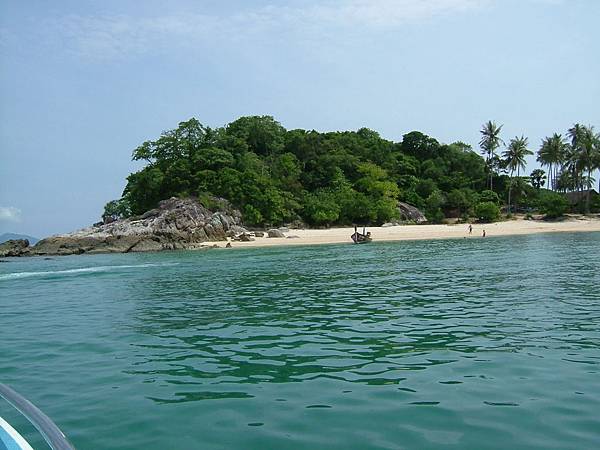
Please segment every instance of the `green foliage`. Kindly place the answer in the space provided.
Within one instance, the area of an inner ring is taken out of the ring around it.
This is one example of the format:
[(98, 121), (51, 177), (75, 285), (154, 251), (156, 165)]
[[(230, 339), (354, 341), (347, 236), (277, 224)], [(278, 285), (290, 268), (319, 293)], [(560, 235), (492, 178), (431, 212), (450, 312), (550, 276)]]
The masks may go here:
[(485, 201), (477, 204), (475, 208), (475, 214), (478, 219), (483, 222), (493, 222), (499, 219), (500, 214), (500, 210), (496, 203), (489, 201)]
[(365, 128), (356, 131), (320, 133), (315, 131), (286, 130), (270, 116), (241, 117), (223, 128), (212, 129), (193, 119), (180, 123), (176, 129), (164, 132), (154, 141), (148, 140), (133, 151), (133, 159), (147, 162), (146, 166), (128, 177), (123, 196), (129, 214), (139, 214), (157, 206), (159, 201), (174, 196), (198, 196), (206, 202), (215, 197), (225, 198), (242, 211), (246, 223), (252, 225), (275, 225), (300, 220), (314, 225), (353, 224), (380, 224), (398, 217), (397, 201), (401, 200), (425, 210), (433, 223), (443, 220), (445, 213), (462, 214), (476, 204), (475, 191), (484, 187), (486, 176), (485, 162), (464, 143), (446, 145), (420, 132), (409, 132), (399, 144), (384, 139), (375, 131)]
[(441, 223), (445, 217), (442, 211), (442, 207), (445, 203), (445, 199), (443, 195), (439, 190), (434, 190), (428, 197), (425, 203), (425, 209), (424, 213), (428, 221), (432, 223)]
[(125, 199), (118, 200), (114, 200), (110, 201), (105, 205), (104, 210), (102, 217), (103, 222), (108, 223), (120, 219), (128, 217), (131, 215), (131, 210), (128, 201)]
[(422, 198), (426, 198), (430, 196), (433, 192), (437, 190), (437, 185), (433, 180), (429, 179), (423, 179), (425, 180), (420, 180), (417, 184), (415, 188), (415, 192)]
[(479, 193), (479, 203), (491, 202), (492, 203), (496, 205), (500, 205), (500, 200), (498, 195), (496, 192), (489, 190), (485, 190)]
[(545, 185), (546, 181), (546, 174), (544, 170), (540, 169), (536, 169), (531, 172), (530, 177), (530, 182), (533, 187), (537, 189), (539, 189)]
[(240, 118), (228, 125), (226, 129), (227, 135), (238, 139), (246, 145), (248, 150), (260, 155), (272, 155), (283, 150), (286, 130), (271, 116), (250, 116)]
[(461, 189), (454, 189), (448, 193), (447, 198), (446, 204), (446, 208), (453, 209), (457, 211), (457, 216), (462, 217), (464, 213), (468, 212), (475, 204), (477, 197), (476, 193), (470, 189), (466, 188)]
[(539, 208), (541, 213), (545, 214), (546, 218), (555, 218), (560, 217), (566, 213), (568, 209), (569, 205), (567, 200), (564, 195), (557, 193), (548, 191), (539, 199)]
[(244, 218), (246, 223), (250, 225), (259, 225), (263, 223), (263, 217), (259, 210), (253, 206), (249, 204), (244, 206), (243, 212)]
[(341, 208), (339, 204), (336, 200), (335, 194), (327, 190), (321, 190), (314, 194), (308, 195), (305, 204), (305, 216), (311, 224), (320, 225), (329, 225), (337, 221), (341, 212)]
[(170, 197), (163, 188), (163, 184), (165, 177), (162, 171), (157, 167), (150, 165), (137, 172), (130, 174), (127, 179), (128, 182), (124, 191), (124, 197), (128, 200), (132, 214), (137, 215), (141, 214), (157, 206), (159, 201)]
[(600, 212), (600, 195), (596, 196), (594, 196), (590, 201), (590, 210), (591, 212), (596, 213)]

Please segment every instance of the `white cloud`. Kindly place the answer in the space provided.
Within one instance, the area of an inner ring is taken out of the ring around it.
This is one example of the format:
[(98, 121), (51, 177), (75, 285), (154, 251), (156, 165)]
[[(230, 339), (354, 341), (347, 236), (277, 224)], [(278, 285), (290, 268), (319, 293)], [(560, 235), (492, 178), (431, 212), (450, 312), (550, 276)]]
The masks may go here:
[(8, 207), (0, 206), (0, 221), (11, 222), (21, 222), (21, 210), (17, 208), (9, 206)]
[(55, 28), (71, 49), (82, 55), (94, 58), (111, 58), (123, 55), (138, 54), (170, 45), (178, 40), (184, 43), (197, 42), (202, 39), (208, 37), (218, 24), (217, 17), (198, 15), (175, 15), (159, 17), (103, 16), (90, 17), (71, 15), (54, 24)]
[(282, 30), (307, 33), (331, 32), (334, 28), (365, 29), (393, 28), (446, 15), (463, 13), (489, 4), (492, 0), (340, 0), (318, 1), (302, 2), (302, 6), (281, 6), (277, 4), (243, 11), (230, 15), (183, 14), (149, 17), (115, 16), (67, 16), (52, 24), (52, 33), (57, 35), (68, 48), (80, 55), (95, 59), (110, 59), (146, 53), (175, 46), (186, 48), (205, 44), (214, 45), (221, 40), (226, 40), (238, 42), (263, 31)]
[(349, 26), (394, 27), (410, 22), (425, 20), (447, 14), (460, 13), (480, 7), (488, 3), (488, 0), (342, 0), (323, 5), (315, 6), (306, 11), (314, 19), (339, 25)]

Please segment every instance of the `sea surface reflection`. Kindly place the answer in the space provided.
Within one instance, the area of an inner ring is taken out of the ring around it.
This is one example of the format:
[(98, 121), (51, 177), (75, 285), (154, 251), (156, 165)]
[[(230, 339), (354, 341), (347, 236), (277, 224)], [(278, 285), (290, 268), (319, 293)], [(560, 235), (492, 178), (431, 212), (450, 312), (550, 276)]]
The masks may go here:
[[(1, 350), (0, 377), (30, 397), (56, 420), (79, 448), (109, 449), (354, 448), (595, 448), (600, 439), (597, 411), (600, 404), (600, 271), (599, 233), (526, 236), (483, 240), (457, 240), (267, 249), (71, 257), (48, 261), (33, 259), (14, 261), (0, 266), (0, 330), (8, 346)], [(12, 414), (0, 405), (0, 416)]]

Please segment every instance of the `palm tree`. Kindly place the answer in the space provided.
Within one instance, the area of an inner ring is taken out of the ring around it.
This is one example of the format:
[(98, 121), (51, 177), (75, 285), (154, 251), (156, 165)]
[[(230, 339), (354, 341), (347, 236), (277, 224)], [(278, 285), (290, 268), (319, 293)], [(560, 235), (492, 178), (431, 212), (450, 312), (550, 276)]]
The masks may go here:
[(582, 188), (584, 185), (587, 190), (586, 197), (586, 213), (589, 213), (590, 207), (590, 192), (592, 188), (594, 180), (592, 176), (593, 171), (598, 168), (598, 152), (600, 148), (600, 134), (594, 133), (594, 127), (590, 125), (582, 129), (579, 145), (580, 149), (579, 157), (581, 170), (586, 175), (582, 177)]
[(490, 190), (493, 190), (493, 171), (492, 163), (495, 157), (495, 153), (497, 149), (503, 142), (499, 136), (502, 129), (503, 125), (498, 126), (494, 121), (489, 121), (484, 124), (480, 132), (482, 136), (479, 144), (483, 154), (486, 158), (486, 164), (489, 174), (489, 186)]
[(517, 177), (520, 177), (520, 169), (525, 169), (526, 163), (525, 159), (527, 155), (531, 155), (534, 153), (528, 149), (528, 139), (523, 136), (519, 137), (516, 137), (511, 140), (507, 149), (503, 154), (506, 166), (510, 173), (510, 179), (508, 203), (508, 212), (510, 215), (511, 201), (511, 195), (514, 171), (517, 171)]
[(598, 160), (599, 158), (598, 153), (600, 150), (600, 135), (594, 132), (594, 126), (583, 126), (579, 124), (575, 124), (567, 131), (572, 143), (567, 148), (563, 169), (570, 172), (572, 181), (571, 190), (582, 193), (577, 197), (582, 199), (584, 187), (587, 190), (585, 208), (586, 212), (589, 212), (590, 191), (594, 181), (592, 175), (595, 169), (599, 168)]
[(530, 177), (530, 182), (532, 186), (538, 190), (545, 185), (545, 184), (547, 177), (545, 171), (541, 169), (536, 169), (531, 172)]
[(537, 161), (541, 163), (542, 166), (549, 166), (548, 175), (549, 186), (552, 190), (556, 189), (559, 168), (563, 162), (566, 144), (561, 134), (554, 133), (552, 137), (547, 137), (542, 140), (542, 144), (537, 154)]
[[(596, 142), (595, 149), (595, 165), (596, 169), (600, 170), (600, 140), (599, 138)], [(600, 194), (600, 176), (598, 180), (599, 182), (598, 187), (598, 191)]]
[(582, 163), (583, 161), (581, 157), (583, 152), (582, 145), (584, 141), (585, 127), (576, 122), (568, 131), (567, 134), (571, 140), (570, 147), (566, 152), (566, 164), (568, 169), (571, 170), (574, 184), (573, 189), (574, 191), (578, 191), (582, 190), (582, 186), (581, 175), (583, 171)]
[[(571, 144), (567, 144), (565, 148), (561, 171), (562, 184), (563, 190), (576, 191), (579, 189), (579, 183), (580, 162), (578, 149)], [(569, 176), (564, 175), (567, 172)], [(569, 183), (565, 184), (568, 179)]]

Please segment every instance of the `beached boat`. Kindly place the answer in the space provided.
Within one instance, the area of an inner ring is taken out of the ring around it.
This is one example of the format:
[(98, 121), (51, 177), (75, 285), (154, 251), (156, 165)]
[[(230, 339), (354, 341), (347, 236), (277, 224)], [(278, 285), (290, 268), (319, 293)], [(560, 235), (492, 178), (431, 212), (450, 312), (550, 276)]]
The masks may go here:
[(358, 232), (356, 225), (354, 233), (351, 236), (351, 238), (355, 244), (361, 244), (368, 243), (372, 242), (371, 232), (366, 232), (365, 227), (363, 227), (363, 231), (362, 233)]
[[(0, 383), (0, 395), (27, 419), (40, 433), (46, 442), (52, 450), (75, 450), (73, 446), (69, 443), (62, 431), (41, 411), (34, 405), (22, 396), (12, 389), (4, 384)], [(31, 446), (10, 424), (0, 417), (0, 450), (33, 450)]]

